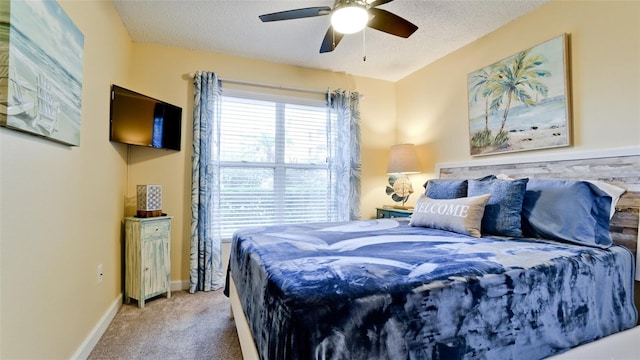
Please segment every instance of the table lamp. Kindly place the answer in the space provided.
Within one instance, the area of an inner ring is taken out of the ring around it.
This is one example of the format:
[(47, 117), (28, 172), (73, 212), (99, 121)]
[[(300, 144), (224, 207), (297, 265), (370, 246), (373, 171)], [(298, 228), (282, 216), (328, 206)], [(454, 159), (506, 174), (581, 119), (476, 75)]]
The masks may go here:
[(410, 179), (405, 175), (420, 173), (420, 169), (414, 144), (399, 144), (391, 147), (390, 154), (390, 158), (387, 170), (387, 174), (389, 174), (389, 184), (386, 188), (387, 195), (391, 195), (392, 199), (396, 202), (402, 202), (402, 205), (397, 205), (393, 208), (404, 209), (408, 209), (405, 204), (413, 190)]

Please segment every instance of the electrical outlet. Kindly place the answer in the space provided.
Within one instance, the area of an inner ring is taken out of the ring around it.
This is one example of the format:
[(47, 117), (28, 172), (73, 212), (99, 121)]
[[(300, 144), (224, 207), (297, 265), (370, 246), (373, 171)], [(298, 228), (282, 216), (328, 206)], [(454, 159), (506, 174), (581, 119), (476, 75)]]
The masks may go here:
[(103, 265), (101, 264), (99, 264), (97, 268), (97, 283), (100, 284), (102, 283), (103, 279), (103, 274), (104, 276), (103, 269)]

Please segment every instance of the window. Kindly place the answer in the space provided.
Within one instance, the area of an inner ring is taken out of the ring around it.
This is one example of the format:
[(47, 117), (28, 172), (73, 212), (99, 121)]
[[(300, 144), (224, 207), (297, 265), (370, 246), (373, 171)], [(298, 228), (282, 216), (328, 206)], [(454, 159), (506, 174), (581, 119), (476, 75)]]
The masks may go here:
[(266, 225), (270, 224), (336, 221), (335, 177), (331, 169), (331, 161), (334, 151), (331, 147), (330, 121), (336, 121), (321, 101), (312, 104), (280, 99), (262, 99), (222, 95), (220, 129), (220, 209), (217, 214), (223, 239), (230, 239), (234, 231), (247, 226)]

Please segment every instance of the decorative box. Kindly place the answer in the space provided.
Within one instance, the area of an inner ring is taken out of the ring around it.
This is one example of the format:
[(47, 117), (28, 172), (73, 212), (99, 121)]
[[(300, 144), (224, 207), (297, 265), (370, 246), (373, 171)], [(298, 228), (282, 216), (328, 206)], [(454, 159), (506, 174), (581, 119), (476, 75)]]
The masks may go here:
[(156, 217), (162, 215), (162, 185), (137, 185), (137, 217)]

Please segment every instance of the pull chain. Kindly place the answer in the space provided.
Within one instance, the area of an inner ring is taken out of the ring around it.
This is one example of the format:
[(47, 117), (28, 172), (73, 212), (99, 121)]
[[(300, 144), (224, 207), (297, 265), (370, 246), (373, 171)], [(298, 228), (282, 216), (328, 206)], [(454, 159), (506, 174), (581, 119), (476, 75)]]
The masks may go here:
[(363, 62), (366, 62), (366, 45), (365, 38), (366, 26), (365, 29), (362, 30), (363, 36)]

